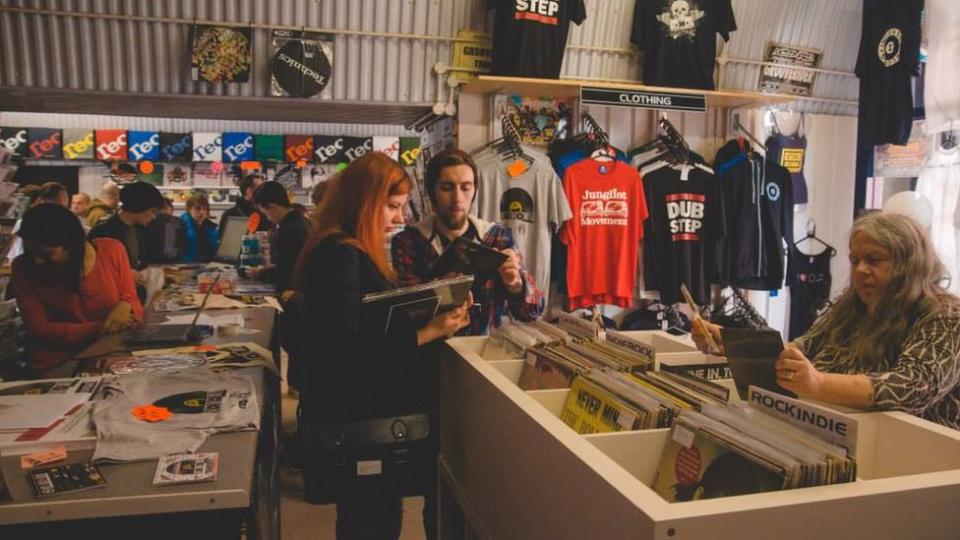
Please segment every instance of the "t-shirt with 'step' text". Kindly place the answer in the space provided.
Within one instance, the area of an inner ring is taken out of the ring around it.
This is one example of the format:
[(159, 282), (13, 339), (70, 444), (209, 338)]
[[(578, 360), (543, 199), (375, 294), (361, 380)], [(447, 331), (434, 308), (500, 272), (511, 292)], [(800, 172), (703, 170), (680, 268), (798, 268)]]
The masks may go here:
[(559, 78), (571, 20), (578, 25), (586, 19), (586, 12), (583, 0), (490, 0), (488, 6), (495, 11), (493, 38), (492, 74), (506, 76), (548, 78)]
[(568, 247), (567, 270), (567, 288), (571, 309), (603, 304), (632, 307), (640, 240), (643, 236), (643, 222), (649, 215), (639, 174), (630, 165), (618, 160), (602, 162), (591, 159), (585, 159), (567, 168), (564, 178), (564, 191), (572, 211), (572, 217), (561, 230), (561, 239)]

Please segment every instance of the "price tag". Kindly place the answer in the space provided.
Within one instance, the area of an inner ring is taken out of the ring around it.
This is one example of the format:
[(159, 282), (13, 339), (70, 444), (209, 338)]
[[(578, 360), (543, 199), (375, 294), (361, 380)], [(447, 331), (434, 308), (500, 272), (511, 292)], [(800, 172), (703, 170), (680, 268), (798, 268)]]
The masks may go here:
[(695, 436), (693, 432), (680, 425), (676, 425), (672, 434), (672, 439), (685, 448), (690, 448), (693, 444)]
[(637, 417), (633, 414), (628, 412), (623, 412), (618, 417), (618, 423), (623, 429), (627, 430), (631, 430)]
[(172, 414), (167, 408), (150, 405), (143, 405), (132, 409), (131, 414), (136, 418), (140, 420), (153, 423), (166, 420), (170, 418)]
[(521, 159), (517, 159), (516, 161), (511, 164), (507, 167), (507, 171), (508, 175), (514, 178), (518, 177), (523, 174), (527, 171), (529, 167), (527, 163)]
[(60, 445), (48, 451), (34, 453), (21, 456), (21, 469), (30, 469), (34, 467), (66, 459), (67, 453), (65, 446)]

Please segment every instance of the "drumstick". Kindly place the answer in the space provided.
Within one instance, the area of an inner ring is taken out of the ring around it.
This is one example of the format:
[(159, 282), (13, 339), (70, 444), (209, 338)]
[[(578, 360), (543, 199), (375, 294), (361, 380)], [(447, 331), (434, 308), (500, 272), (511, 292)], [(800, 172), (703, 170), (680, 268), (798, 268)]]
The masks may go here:
[(713, 337), (700, 314), (699, 309), (693, 299), (691, 294), (685, 284), (681, 284), (681, 293), (692, 312), (694, 324), (699, 324), (704, 334), (705, 339), (709, 348), (712, 352), (720, 350)]

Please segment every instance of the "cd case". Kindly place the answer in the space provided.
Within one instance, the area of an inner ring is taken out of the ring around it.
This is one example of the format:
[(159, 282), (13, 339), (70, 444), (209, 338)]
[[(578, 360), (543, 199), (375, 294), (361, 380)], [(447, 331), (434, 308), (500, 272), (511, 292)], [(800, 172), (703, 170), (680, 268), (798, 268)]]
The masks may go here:
[(218, 465), (218, 453), (198, 453), (196, 454), (173, 454), (162, 456), (158, 462), (153, 481), (153, 485), (166, 485), (213, 481), (217, 479)]
[(104, 487), (107, 483), (97, 467), (91, 462), (83, 462), (31, 470), (28, 475), (35, 497), (40, 498)]

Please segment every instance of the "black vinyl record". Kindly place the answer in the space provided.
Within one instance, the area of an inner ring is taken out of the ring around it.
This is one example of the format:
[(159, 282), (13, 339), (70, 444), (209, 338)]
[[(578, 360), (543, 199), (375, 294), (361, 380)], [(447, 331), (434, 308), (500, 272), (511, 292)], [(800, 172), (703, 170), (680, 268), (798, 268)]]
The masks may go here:
[(321, 92), (329, 83), (331, 72), (331, 60), (328, 56), (328, 51), (321, 42), (311, 40), (291, 39), (282, 45), (277, 51), (273, 60), (272, 70), (274, 83), (287, 94), (294, 97), (309, 98)]

